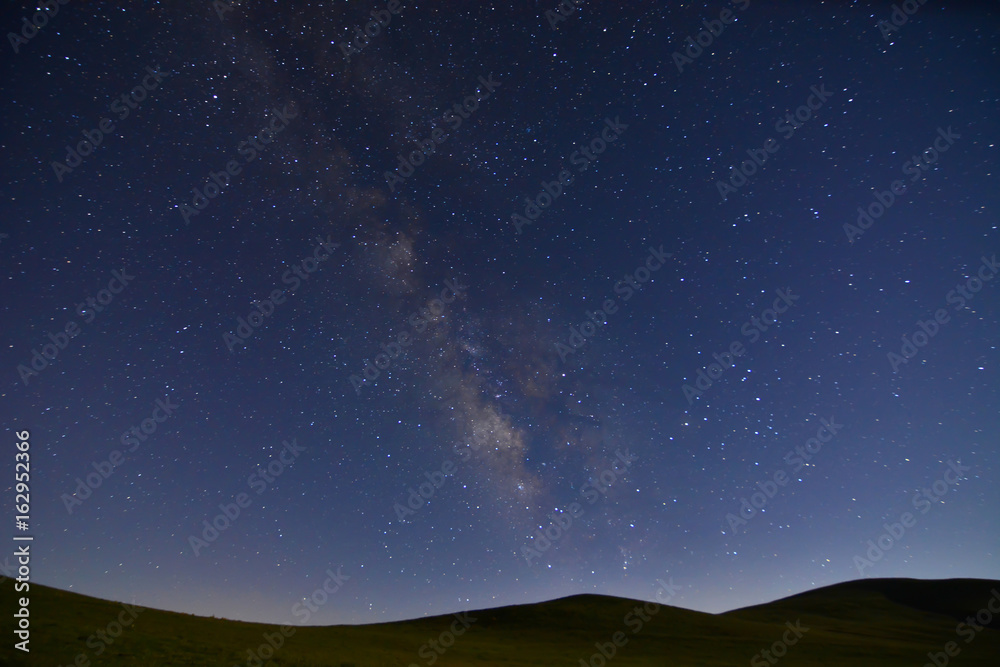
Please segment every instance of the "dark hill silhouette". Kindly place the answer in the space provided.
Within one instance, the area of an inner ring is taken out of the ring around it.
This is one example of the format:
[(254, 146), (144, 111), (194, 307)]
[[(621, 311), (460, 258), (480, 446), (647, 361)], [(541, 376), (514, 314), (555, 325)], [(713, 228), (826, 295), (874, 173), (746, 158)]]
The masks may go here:
[[(452, 665), (501, 665), (505, 667), (601, 665), (603, 651), (612, 655), (607, 667), (682, 665), (716, 667), (739, 665), (848, 666), (895, 665), (917, 667), (928, 663), (928, 652), (956, 667), (997, 667), (1000, 663), (1000, 634), (994, 617), (991, 627), (961, 635), (956, 632), (960, 620), (987, 607), (1000, 582), (969, 579), (927, 581), (907, 579), (875, 579), (843, 583), (718, 615), (600, 595), (577, 595), (545, 602), (504, 607), (398, 622), (356, 626), (298, 627), (286, 638), (278, 627), (138, 608), (135, 620), (108, 645), (96, 638), (126, 610), (119, 604), (31, 583), (31, 655), (16, 652), (9, 636), (0, 647), (0, 665), (62, 665), (162, 666), (262, 665), (288, 667), (360, 667)], [(16, 596), (10, 579), (0, 584), (0, 595), (5, 613), (14, 613)], [(281, 647), (260, 664), (251, 659), (250, 651), (260, 651), (268, 635)], [(942, 653), (951, 641), (956, 658)]]
[[(975, 579), (923, 580), (904, 578), (887, 579), (868, 579), (845, 582), (805, 592), (762, 605), (756, 605), (726, 613), (738, 617), (743, 611), (796, 609), (802, 612), (812, 609), (818, 612), (829, 614), (832, 600), (842, 600), (846, 603), (859, 603), (867, 599), (879, 602), (883, 600), (914, 610), (948, 617), (961, 622), (984, 607), (993, 594), (1000, 598), (1000, 588), (995, 581)], [(1000, 631), (1000, 614), (994, 614), (992, 621), (986, 626)], [(995, 608), (1000, 608), (999, 601), (994, 603)]]

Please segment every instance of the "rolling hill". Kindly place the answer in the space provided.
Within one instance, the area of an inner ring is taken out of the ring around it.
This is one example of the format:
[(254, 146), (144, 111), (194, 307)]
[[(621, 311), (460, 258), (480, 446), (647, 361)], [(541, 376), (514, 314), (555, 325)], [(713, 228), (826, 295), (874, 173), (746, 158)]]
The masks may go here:
[[(969, 579), (940, 580), (872, 579), (844, 583), (717, 615), (599, 595), (580, 595), (549, 601), (392, 623), (355, 626), (287, 627), (284, 636), (279, 627), (188, 615), (124, 605), (31, 583), (31, 655), (15, 650), (10, 633), (0, 649), (1, 664), (87, 667), (94, 665), (159, 667), (171, 665), (204, 666), (360, 667), (454, 665), (540, 666), (667, 665), (710, 667), (771, 664), (849, 666), (930, 664), (929, 652), (939, 663), (965, 667), (1000, 666), (1000, 614), (988, 611), (990, 602), (1000, 612), (1000, 582)], [(17, 606), (12, 580), (0, 584), (0, 597), (8, 620)], [(981, 626), (965, 625), (963, 619), (982, 610)]]

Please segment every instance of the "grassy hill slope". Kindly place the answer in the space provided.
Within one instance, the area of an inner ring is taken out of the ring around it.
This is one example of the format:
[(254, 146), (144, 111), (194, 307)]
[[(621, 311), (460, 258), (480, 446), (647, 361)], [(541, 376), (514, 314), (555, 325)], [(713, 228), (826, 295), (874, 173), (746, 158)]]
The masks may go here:
[[(597, 595), (579, 595), (553, 601), (469, 612), (467, 631), (456, 637), (449, 628), (464, 629), (454, 615), (402, 622), (361, 626), (298, 627), (264, 665), (290, 667), (501, 665), (505, 667), (602, 664), (596, 642), (611, 652), (615, 633), (621, 633), (608, 666), (673, 665), (712, 667), (772, 664), (758, 653), (787, 637), (796, 640), (779, 661), (785, 665), (871, 666), (880, 664), (919, 667), (928, 661), (927, 653), (944, 651), (946, 642), (953, 641), (961, 653), (949, 661), (959, 667), (997, 666), (1000, 662), (1000, 630), (996, 613), (991, 628), (968, 632), (972, 641), (955, 633), (958, 620), (985, 608), (1000, 582), (978, 580), (923, 581), (900, 579), (850, 582), (808, 592), (766, 604), (716, 615), (674, 608)], [(30, 657), (14, 649), (10, 633), (0, 648), (0, 663), (15, 665), (211, 666), (256, 665), (248, 652), (265, 645), (265, 632), (278, 642), (279, 627), (136, 608), (134, 621), (108, 644), (96, 632), (116, 631), (115, 619), (131, 620), (130, 612), (121, 604), (32, 584), (30, 605), (32, 626)], [(9, 619), (17, 606), (11, 580), (0, 585), (3, 614)], [(800, 640), (785, 624), (799, 622)]]

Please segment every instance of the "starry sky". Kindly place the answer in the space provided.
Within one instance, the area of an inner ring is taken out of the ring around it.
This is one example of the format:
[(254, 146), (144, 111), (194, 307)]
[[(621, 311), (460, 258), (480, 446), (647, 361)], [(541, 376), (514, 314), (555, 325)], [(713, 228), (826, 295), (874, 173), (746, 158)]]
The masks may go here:
[(4, 10), (3, 105), (0, 241), (5, 498), (12, 498), (15, 432), (30, 431), (33, 580), (60, 588), (159, 608), (252, 621), (303, 622), (302, 604), (334, 574), (336, 592), (308, 614), (308, 624), (378, 622), (595, 592), (652, 601), (668, 582), (676, 586), (675, 605), (714, 613), (860, 577), (1000, 577), (1000, 403), (998, 147), (998, 4), (930, 1), (908, 16), (884, 2), (563, 3), (381, 2), (220, 2), (69, 2), (31, 28), (36, 6), (15, 2)]

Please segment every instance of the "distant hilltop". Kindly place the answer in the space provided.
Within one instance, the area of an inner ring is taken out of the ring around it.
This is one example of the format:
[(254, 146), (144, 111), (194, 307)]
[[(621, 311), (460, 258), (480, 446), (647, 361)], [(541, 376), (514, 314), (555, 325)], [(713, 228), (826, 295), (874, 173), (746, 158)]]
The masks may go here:
[[(996, 667), (1000, 653), (1000, 582), (974, 579), (928, 580), (900, 579), (865, 579), (817, 589), (765, 604), (713, 615), (654, 603), (596, 595), (578, 595), (545, 602), (479, 610), (408, 621), (352, 626), (275, 626), (193, 616), (103, 600), (31, 583), (31, 654), (15, 651), (9, 638), (0, 649), (0, 664), (88, 667), (92, 665), (281, 666), (498, 665), (517, 667), (565, 665), (588, 667), (652, 665), (671, 666), (773, 665), (786, 658), (786, 666), (918, 666)], [(10, 579), (0, 584), (4, 609), (15, 608), (17, 594)]]

